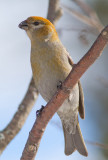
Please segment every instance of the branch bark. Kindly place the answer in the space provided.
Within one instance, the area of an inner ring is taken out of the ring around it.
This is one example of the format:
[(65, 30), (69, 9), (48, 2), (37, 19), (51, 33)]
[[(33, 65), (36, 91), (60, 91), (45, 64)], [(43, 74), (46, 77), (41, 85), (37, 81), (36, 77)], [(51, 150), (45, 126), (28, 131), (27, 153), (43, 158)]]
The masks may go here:
[(48, 102), (46, 106), (39, 117), (37, 117), (32, 129), (29, 134), (29, 136), (26, 144), (22, 155), (21, 160), (34, 160), (35, 157), (38, 150), (41, 139), (47, 125), (49, 121), (52, 117), (56, 111), (57, 111), (64, 101), (68, 96), (70, 92), (69, 92), (75, 85), (84, 73), (95, 61), (101, 54), (102, 51), (108, 42), (108, 26), (104, 28), (104, 29), (98, 37), (90, 49), (85, 55), (73, 68), (69, 75), (63, 83), (62, 88), (63, 89), (59, 89), (49, 102)]
[(55, 25), (58, 20), (59, 20), (62, 15), (62, 9), (60, 7), (60, 0), (49, 0), (49, 5), (47, 19), (48, 19)]

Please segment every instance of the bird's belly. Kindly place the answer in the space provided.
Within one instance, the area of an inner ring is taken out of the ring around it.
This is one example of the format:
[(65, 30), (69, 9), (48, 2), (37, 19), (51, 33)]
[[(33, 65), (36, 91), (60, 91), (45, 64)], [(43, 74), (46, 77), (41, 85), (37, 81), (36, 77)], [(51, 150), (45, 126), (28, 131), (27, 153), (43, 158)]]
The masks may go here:
[(37, 87), (39, 92), (41, 95), (45, 100), (47, 102), (50, 100), (57, 90), (57, 86), (60, 80), (61, 81), (63, 80), (59, 77), (58, 77), (54, 74), (42, 73), (44, 74), (38, 83)]
[[(78, 110), (79, 102), (79, 93), (78, 84), (76, 84), (76, 85), (71, 92), (69, 96), (64, 102), (57, 112), (60, 117), (60, 119), (61, 119), (64, 126), (70, 133), (74, 133), (75, 132), (75, 128), (77, 123)], [(38, 90), (41, 95), (45, 100), (47, 102), (49, 101), (56, 92), (57, 90), (57, 86), (60, 80), (61, 81), (63, 82), (67, 76), (66, 74), (64, 77), (62, 73), (62, 77), (59, 73), (59, 76), (56, 76), (54, 72), (53, 72), (49, 74), (48, 70), (44, 72), (43, 73), (43, 74), (40, 79), (37, 85)], [(36, 78), (35, 79), (36, 81)]]
[[(57, 86), (59, 83), (59, 81), (62, 81), (63, 82), (67, 76), (65, 77), (64, 75), (64, 77), (60, 75), (61, 76), (57, 76), (52, 72), (51, 74), (51, 71), (49, 75), (48, 71), (47, 69), (46, 73), (44, 72), (42, 77), (38, 83), (37, 87), (39, 92), (43, 98), (44, 98), (46, 102), (48, 102), (56, 92), (57, 90)], [(69, 113), (70, 111), (73, 112), (77, 109), (78, 109), (79, 103), (79, 91), (78, 84), (76, 84), (76, 85), (72, 90), (67, 100), (65, 100), (63, 104), (58, 111), (58, 113), (62, 115), (62, 113), (65, 114)]]

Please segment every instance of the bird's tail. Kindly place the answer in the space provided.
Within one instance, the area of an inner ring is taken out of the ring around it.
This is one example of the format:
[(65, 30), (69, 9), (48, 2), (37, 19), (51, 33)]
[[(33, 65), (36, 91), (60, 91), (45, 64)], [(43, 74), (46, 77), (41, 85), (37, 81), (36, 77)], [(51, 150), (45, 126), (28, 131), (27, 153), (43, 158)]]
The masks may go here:
[(63, 126), (65, 141), (65, 154), (68, 155), (72, 154), (76, 149), (80, 154), (82, 154), (84, 156), (88, 156), (88, 153), (85, 145), (84, 140), (82, 136), (82, 135), (79, 124), (77, 124), (76, 129), (76, 130), (75, 134), (69, 134)]

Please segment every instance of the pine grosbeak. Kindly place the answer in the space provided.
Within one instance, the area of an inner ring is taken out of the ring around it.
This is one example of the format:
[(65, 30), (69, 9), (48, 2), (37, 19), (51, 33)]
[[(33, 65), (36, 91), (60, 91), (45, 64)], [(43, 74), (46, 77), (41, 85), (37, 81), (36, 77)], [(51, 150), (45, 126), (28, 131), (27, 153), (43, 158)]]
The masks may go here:
[[(25, 30), (27, 34), (31, 41), (31, 63), (34, 81), (37, 88), (42, 97), (48, 102), (55, 93), (57, 90), (57, 86), (60, 81), (64, 81), (72, 69), (73, 63), (69, 55), (69, 54), (64, 47), (59, 39), (58, 35), (54, 26), (50, 21), (44, 18), (40, 17), (37, 17), (33, 16), (35, 17), (30, 17), (26, 20), (20, 23), (19, 26), (20, 28)], [(65, 154), (68, 155), (72, 154), (76, 149), (80, 154), (81, 154), (87, 157), (88, 153), (83, 139), (78, 121), (78, 112), (79, 110), (80, 117), (84, 119), (84, 101), (82, 88), (80, 82), (78, 82), (72, 90), (68, 98), (64, 102), (57, 112), (61, 120), (63, 128), (65, 140)]]

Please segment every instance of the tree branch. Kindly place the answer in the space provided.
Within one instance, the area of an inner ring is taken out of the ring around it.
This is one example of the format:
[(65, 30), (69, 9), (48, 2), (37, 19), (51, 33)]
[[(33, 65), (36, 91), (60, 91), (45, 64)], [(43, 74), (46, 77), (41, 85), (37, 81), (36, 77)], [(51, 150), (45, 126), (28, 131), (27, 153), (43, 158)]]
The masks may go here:
[(85, 140), (85, 142), (91, 145), (96, 146), (102, 148), (100, 149), (108, 150), (108, 145), (107, 144), (103, 144), (98, 142), (88, 141), (90, 140)]
[(84, 13), (85, 11), (85, 15), (86, 14), (90, 17), (97, 19), (100, 21), (98, 18), (98, 17), (95, 11), (88, 5), (82, 1), (80, 0), (71, 0), (78, 5), (82, 10)]
[(9, 143), (16, 135), (21, 129), (25, 122), (34, 104), (36, 100), (38, 95), (38, 91), (37, 90), (34, 86), (35, 86), (33, 79), (32, 79), (29, 86), (28, 90), (24, 98), (19, 106), (17, 111), (13, 117), (11, 121), (8, 125), (4, 130), (0, 132), (0, 155)]
[(60, 1), (61, 0), (49, 0), (49, 5), (47, 19), (48, 19), (55, 25), (58, 20), (59, 20), (62, 15), (62, 9), (60, 7), (60, 3), (59, 5)]
[[(105, 46), (108, 42), (108, 26), (104, 28), (104, 29), (98, 37), (90, 49), (85, 55), (73, 68), (69, 75), (63, 83), (62, 88), (63, 89), (59, 89), (49, 102), (48, 102), (46, 106), (42, 112), (40, 117), (37, 117), (32, 129), (29, 134), (29, 136), (26, 144), (22, 155), (21, 160), (34, 160), (36, 153), (37, 153), (41, 138), (49, 121), (52, 117), (56, 111), (57, 111), (64, 101), (68, 96), (70, 92), (68, 91), (71, 89), (72, 89), (84, 73), (95, 61), (101, 54), (101, 53)], [(67, 87), (67, 92), (66, 90)]]

